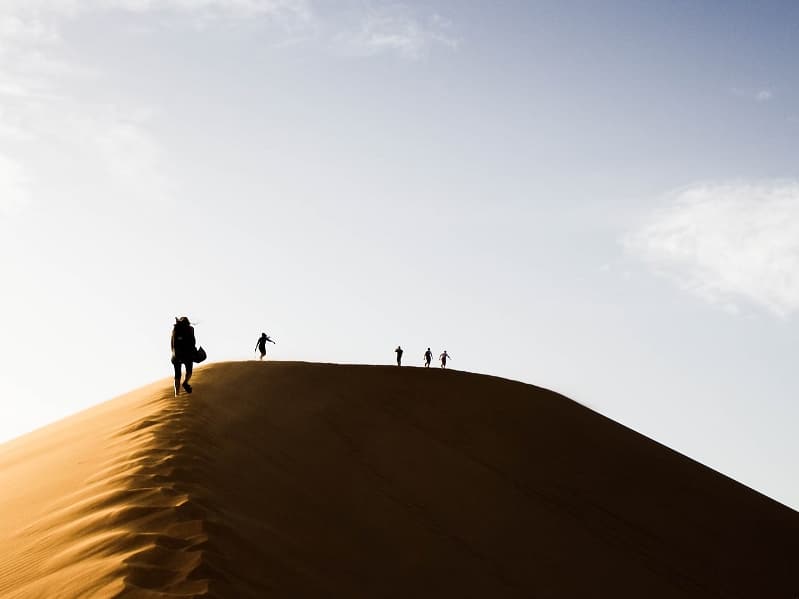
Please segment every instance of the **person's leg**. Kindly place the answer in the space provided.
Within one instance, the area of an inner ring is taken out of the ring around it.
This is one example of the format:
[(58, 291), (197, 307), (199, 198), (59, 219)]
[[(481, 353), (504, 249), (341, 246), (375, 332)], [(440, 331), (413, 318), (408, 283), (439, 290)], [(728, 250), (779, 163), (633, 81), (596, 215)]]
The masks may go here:
[(192, 375), (193, 369), (193, 363), (190, 359), (189, 361), (185, 362), (185, 376), (184, 381), (182, 386), (186, 390), (187, 394), (192, 392), (192, 388), (189, 382)]
[(179, 395), (181, 372), (181, 364), (178, 360), (173, 360), (174, 374), (174, 387), (175, 395)]

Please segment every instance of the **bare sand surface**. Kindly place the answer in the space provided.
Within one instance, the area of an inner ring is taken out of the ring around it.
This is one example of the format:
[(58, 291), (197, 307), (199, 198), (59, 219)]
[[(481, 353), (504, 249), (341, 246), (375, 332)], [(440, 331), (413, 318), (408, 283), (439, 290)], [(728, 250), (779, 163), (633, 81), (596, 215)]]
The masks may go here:
[(799, 593), (799, 513), (550, 391), (498, 378), (434, 369), (289, 363), (216, 363), (197, 370), (194, 394), (173, 398), (170, 380), (161, 381), (0, 446), (0, 597), (4, 599), (213, 597), (218, 598), (368, 597), (697, 598), (795, 599)]

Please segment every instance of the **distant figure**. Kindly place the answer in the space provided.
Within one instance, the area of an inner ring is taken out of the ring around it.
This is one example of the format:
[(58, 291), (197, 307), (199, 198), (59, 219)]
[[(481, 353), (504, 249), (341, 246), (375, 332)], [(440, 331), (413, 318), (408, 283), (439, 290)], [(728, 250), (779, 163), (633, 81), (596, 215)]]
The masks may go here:
[(186, 316), (177, 318), (172, 330), (171, 341), (172, 356), (171, 361), (174, 367), (174, 392), (176, 397), (180, 393), (181, 364), (185, 365), (185, 376), (182, 387), (188, 394), (192, 393), (192, 388), (189, 382), (192, 375), (194, 358), (197, 351), (194, 330)]
[(451, 358), (447, 352), (446, 350), (440, 355), (441, 367), (442, 368), (446, 368), (447, 360)]
[(424, 364), (426, 368), (430, 366), (432, 359), (433, 355), (429, 346), (424, 354), (424, 359), (425, 363)]
[(401, 366), (401, 361), (403, 353), (404, 353), (400, 345), (395, 350), (396, 355), (397, 353), (397, 366)]
[(256, 344), (256, 349), (260, 351), (260, 356), (259, 360), (263, 360), (266, 355), (266, 342), (270, 342), (274, 344), (275, 343), (267, 334), (262, 332), (262, 333)]

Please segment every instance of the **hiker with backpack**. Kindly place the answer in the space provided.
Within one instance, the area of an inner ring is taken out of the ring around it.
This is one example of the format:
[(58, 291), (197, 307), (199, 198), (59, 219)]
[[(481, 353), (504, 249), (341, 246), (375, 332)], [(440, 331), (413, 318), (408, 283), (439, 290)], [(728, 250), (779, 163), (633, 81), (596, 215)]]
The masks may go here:
[(196, 346), (196, 341), (193, 327), (186, 316), (175, 319), (171, 337), (172, 362), (174, 369), (174, 390), (175, 396), (179, 396), (181, 385), (182, 364), (185, 368), (185, 377), (181, 387), (188, 393), (192, 393), (192, 386), (188, 383), (192, 375), (194, 361), (202, 361), (205, 356), (198, 356), (199, 352), (205, 353), (202, 349), (198, 350)]
[(424, 364), (425, 368), (429, 368), (430, 365), (432, 360), (433, 355), (429, 346), (424, 354)]

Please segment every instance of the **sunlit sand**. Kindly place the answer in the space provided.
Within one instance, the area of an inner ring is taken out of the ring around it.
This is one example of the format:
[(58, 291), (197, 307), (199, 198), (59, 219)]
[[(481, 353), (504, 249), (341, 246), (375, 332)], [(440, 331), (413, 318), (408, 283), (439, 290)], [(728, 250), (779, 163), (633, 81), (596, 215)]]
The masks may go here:
[(169, 378), (0, 446), (0, 598), (210, 597), (234, 599), (276, 597), (518, 597), (559, 598), (794, 597), (799, 590), (799, 514), (699, 464), (548, 390), (496, 378), (436, 369), (249, 362), (212, 364), (196, 371), (193, 394), (174, 397)]

